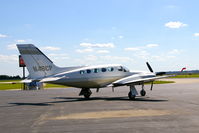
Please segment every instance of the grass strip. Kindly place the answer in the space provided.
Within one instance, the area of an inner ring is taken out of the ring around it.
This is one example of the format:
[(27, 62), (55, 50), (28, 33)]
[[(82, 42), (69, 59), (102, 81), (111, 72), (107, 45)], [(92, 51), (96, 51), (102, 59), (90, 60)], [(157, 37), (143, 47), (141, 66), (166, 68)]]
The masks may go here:
[(199, 74), (187, 74), (185, 75), (177, 75), (173, 77), (168, 77), (171, 78), (199, 78)]
[[(156, 80), (158, 81), (154, 81), (153, 84), (163, 84), (176, 83), (173, 81), (168, 81)], [(148, 83), (145, 84), (151, 84), (152, 82)]]

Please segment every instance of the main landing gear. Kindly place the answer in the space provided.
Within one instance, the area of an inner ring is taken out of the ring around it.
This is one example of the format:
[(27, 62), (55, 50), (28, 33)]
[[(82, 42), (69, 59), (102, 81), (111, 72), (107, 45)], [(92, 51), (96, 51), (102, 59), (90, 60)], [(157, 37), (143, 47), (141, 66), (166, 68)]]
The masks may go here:
[(79, 96), (84, 95), (85, 98), (88, 99), (90, 98), (90, 96), (92, 93), (90, 89), (91, 88), (82, 88), (79, 94)]
[[(129, 99), (131, 100), (135, 100), (135, 98), (138, 94), (138, 93), (134, 85), (130, 85), (130, 90), (128, 94)], [(146, 91), (144, 89), (144, 85), (142, 85), (142, 90), (140, 91), (140, 95), (143, 96), (147, 95), (146, 94)]]

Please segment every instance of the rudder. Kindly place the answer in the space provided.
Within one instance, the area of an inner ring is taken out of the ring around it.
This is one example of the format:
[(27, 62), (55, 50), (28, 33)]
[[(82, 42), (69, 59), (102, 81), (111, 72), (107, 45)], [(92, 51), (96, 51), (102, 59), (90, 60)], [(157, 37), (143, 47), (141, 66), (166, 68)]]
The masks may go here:
[(36, 79), (41, 78), (55, 74), (55, 73), (58, 68), (58, 67), (54, 65), (52, 61), (36, 47), (32, 44), (17, 44), (17, 47), (26, 65), (30, 75), (29, 74), (30, 78)]

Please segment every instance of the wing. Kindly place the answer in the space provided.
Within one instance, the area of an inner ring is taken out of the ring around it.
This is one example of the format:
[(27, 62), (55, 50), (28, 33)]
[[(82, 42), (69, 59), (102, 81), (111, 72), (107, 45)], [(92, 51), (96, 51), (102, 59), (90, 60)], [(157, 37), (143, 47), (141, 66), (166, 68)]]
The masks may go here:
[(68, 77), (63, 76), (61, 77), (49, 77), (41, 79), (40, 82), (46, 83), (44, 82), (48, 83), (46, 82), (51, 82), (56, 81), (61, 79), (68, 78)]
[(15, 84), (20, 83), (22, 82), (0, 82), (0, 84)]
[(0, 84), (16, 84), (29, 83), (33, 81), (32, 79), (25, 79), (20, 81), (6, 82), (0, 82)]
[(110, 86), (116, 87), (119, 86), (129, 85), (133, 84), (134, 85), (138, 85), (149, 82), (155, 81), (155, 80), (169, 77), (176, 76), (174, 75), (157, 76), (153, 75), (149, 76), (150, 75), (144, 76), (136, 75), (133, 75), (126, 77), (116, 81), (111, 84)]

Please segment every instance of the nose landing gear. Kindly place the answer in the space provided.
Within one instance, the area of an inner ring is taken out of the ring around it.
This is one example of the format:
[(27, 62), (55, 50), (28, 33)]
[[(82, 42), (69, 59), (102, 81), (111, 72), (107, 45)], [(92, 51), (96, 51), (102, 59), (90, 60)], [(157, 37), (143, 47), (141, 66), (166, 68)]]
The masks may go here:
[(129, 99), (131, 100), (135, 100), (136, 95), (138, 95), (137, 91), (134, 85), (130, 85), (130, 90), (128, 94)]
[(146, 91), (144, 89), (144, 84), (142, 84), (142, 90), (140, 91), (140, 95), (143, 96), (147, 95), (146, 94)]

